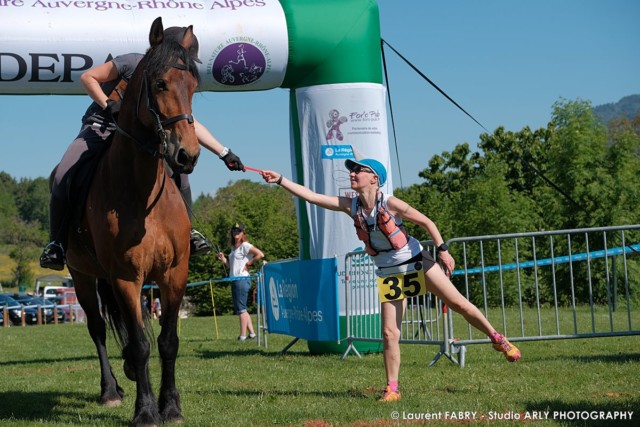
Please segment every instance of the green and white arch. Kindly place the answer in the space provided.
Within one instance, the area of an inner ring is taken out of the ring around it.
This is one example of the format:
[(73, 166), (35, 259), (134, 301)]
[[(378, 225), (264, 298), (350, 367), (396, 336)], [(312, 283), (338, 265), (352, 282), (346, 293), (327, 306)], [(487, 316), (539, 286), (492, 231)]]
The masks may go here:
[[(127, 0), (84, 2), (67, 2), (36, 0), (20, 0), (3, 5), (0, 32), (0, 94), (83, 94), (78, 77), (85, 70), (125, 52), (144, 52), (148, 44), (148, 33), (151, 21), (162, 15), (165, 27), (193, 25), (199, 40), (203, 91), (253, 91), (280, 88), (290, 89), (291, 160), (294, 180), (318, 192), (346, 196), (350, 190), (348, 174), (343, 161), (357, 155), (378, 158), (391, 172), (387, 128), (385, 89), (382, 82), (378, 5), (375, 0)], [(348, 217), (300, 202), (297, 207), (300, 231), (300, 252), (303, 259), (339, 257), (360, 247)], [(384, 191), (391, 192), (392, 186), (390, 175)]]

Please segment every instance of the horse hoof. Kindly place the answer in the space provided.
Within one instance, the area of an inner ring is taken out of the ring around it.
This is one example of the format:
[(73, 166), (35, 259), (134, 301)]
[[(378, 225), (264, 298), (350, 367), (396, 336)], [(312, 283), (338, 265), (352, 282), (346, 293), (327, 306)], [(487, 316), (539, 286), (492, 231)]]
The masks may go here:
[(166, 423), (181, 424), (184, 422), (184, 417), (183, 417), (180, 415), (172, 418), (164, 419), (165, 424)]
[(107, 407), (111, 408), (120, 406), (122, 403), (122, 396), (121, 396), (116, 392), (111, 392), (103, 394), (100, 398), (100, 404)]
[(161, 423), (159, 420), (157, 421), (153, 419), (154, 417), (137, 416), (133, 421), (131, 425), (135, 427), (158, 427)]
[(122, 402), (122, 400), (120, 399), (109, 399), (111, 400), (103, 401), (101, 403), (102, 405), (108, 408), (113, 408), (121, 406)]
[(179, 408), (175, 407), (173, 408), (165, 408), (161, 413), (162, 420), (166, 423), (171, 423), (180, 424), (184, 421), (184, 417), (183, 417)]

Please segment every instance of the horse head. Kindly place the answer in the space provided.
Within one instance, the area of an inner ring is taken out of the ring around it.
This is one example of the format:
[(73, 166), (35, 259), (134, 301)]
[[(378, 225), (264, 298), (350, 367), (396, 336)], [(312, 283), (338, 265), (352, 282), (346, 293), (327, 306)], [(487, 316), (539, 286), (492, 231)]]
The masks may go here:
[[(193, 27), (171, 27), (164, 31), (161, 18), (157, 18), (153, 23), (149, 35), (150, 47), (139, 67), (143, 67), (142, 82), (138, 98), (137, 113), (138, 119), (144, 123), (146, 127), (153, 130), (159, 139), (160, 151), (173, 171), (180, 173), (189, 173), (193, 171), (200, 153), (200, 148), (195, 132), (194, 119), (192, 115), (192, 99), (199, 82), (199, 76), (196, 64), (198, 43), (193, 31)], [(147, 109), (139, 108), (142, 97), (146, 98)]]

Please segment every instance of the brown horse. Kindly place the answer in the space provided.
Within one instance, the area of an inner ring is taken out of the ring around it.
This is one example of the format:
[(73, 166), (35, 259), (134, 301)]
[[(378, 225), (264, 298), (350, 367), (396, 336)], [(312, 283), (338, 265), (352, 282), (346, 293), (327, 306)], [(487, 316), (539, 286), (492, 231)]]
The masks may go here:
[[(69, 233), (67, 264), (74, 281), (79, 302), (86, 312), (89, 332), (96, 346), (101, 368), (101, 403), (114, 407), (121, 403), (124, 393), (113, 374), (106, 352), (106, 324), (101, 312), (102, 308), (122, 349), (126, 377), (136, 382), (136, 398), (133, 425), (157, 425), (164, 421), (178, 421), (182, 419), (179, 394), (175, 384), (175, 364), (178, 351), (177, 316), (187, 283), (188, 272), (190, 223), (184, 203), (174, 181), (168, 176), (167, 163), (174, 173), (190, 173), (196, 164), (200, 148), (196, 137), (192, 114), (192, 98), (199, 81), (198, 71), (189, 51), (194, 39), (192, 27), (188, 27), (181, 42), (164, 39), (162, 20), (158, 18), (153, 23), (149, 34), (150, 46), (129, 82), (120, 110), (117, 131), (108, 150), (99, 163), (88, 194), (82, 222)], [(148, 369), (150, 328), (148, 318), (141, 306), (141, 292), (143, 284), (155, 281), (160, 289), (162, 310), (161, 331), (158, 341), (162, 372), (160, 394), (157, 402), (153, 393)]]

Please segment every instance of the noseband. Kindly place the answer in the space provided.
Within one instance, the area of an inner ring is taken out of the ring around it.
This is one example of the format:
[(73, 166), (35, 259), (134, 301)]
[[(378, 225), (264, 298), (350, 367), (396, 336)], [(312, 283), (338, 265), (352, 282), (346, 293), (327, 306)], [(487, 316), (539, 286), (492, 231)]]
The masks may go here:
[[(116, 120), (116, 131), (132, 140), (137, 144), (145, 151), (155, 157), (163, 157), (167, 154), (168, 142), (165, 127), (182, 120), (187, 120), (189, 124), (193, 123), (194, 119), (192, 114), (180, 114), (162, 121), (156, 109), (158, 104), (151, 97), (151, 91), (146, 68), (143, 73), (143, 84), (141, 85), (137, 100), (136, 109), (136, 117), (137, 119), (143, 94), (143, 91), (146, 92), (145, 105), (146, 109), (153, 115), (155, 122), (155, 129), (160, 141), (157, 146), (151, 147), (138, 139), (120, 127)], [(184, 71), (190, 71), (190, 67), (184, 64), (174, 63), (169, 66)], [(152, 102), (156, 108), (152, 107)], [(159, 145), (163, 148), (158, 149)]]

